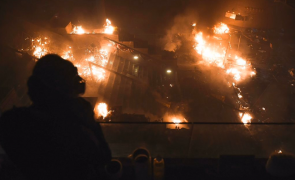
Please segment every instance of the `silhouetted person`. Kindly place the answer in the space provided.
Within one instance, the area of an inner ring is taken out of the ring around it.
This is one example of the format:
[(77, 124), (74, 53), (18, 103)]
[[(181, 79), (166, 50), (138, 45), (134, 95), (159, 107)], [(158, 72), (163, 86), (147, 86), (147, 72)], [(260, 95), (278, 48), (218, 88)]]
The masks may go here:
[(77, 179), (81, 180), (86, 179), (99, 179), (100, 175), (99, 170), (103, 168), (111, 159), (111, 152), (105, 140), (99, 124), (95, 123), (93, 109), (90, 103), (79, 97), (85, 90), (85, 81), (78, 75), (77, 70), (70, 61), (65, 60), (57, 55), (46, 55), (37, 62), (31, 76), (28, 81), (28, 93), (33, 103), (30, 107), (15, 108), (4, 113), (0, 120), (0, 142), (9, 157), (26, 177), (28, 179), (34, 179), (38, 180), (49, 179), (55, 180), (62, 179)]

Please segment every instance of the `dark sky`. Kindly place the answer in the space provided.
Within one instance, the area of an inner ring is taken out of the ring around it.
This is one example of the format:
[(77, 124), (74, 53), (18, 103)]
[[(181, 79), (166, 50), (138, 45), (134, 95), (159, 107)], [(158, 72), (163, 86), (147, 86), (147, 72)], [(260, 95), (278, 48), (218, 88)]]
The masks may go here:
[[(225, 11), (230, 10), (237, 10), (244, 9), (246, 6), (261, 7), (265, 6), (256, 2), (262, 2), (275, 5), (272, 0), (104, 0), (104, 8), (102, 8), (102, 0), (4, 0), (1, 5), (2, 21), (8, 16), (15, 16), (34, 22), (48, 23), (54, 16), (58, 17), (58, 21), (63, 22), (60, 24), (67, 24), (70, 20), (76, 24), (97, 26), (101, 26), (105, 17), (109, 18), (113, 23), (113, 24), (121, 29), (134, 34), (149, 34), (164, 35), (169, 28), (173, 27), (175, 16), (185, 16), (189, 14), (190, 18), (198, 20), (198, 25), (206, 27), (207, 26), (211, 27), (218, 22), (224, 17)], [(278, 18), (278, 22), (289, 18)], [(266, 16), (269, 21), (272, 17)]]
[[(185, 12), (185, 10), (189, 9), (204, 15), (208, 21), (212, 21), (215, 14), (216, 10), (224, 0), (105, 0), (105, 15), (112, 20), (115, 25), (122, 28), (126, 28), (129, 30), (137, 29), (143, 32), (150, 33), (154, 33), (163, 32), (164, 29), (172, 23), (175, 16)], [(32, 21), (38, 20), (41, 21), (45, 21), (58, 14), (60, 18), (68, 19), (72, 21), (92, 21), (96, 23), (102, 13), (101, 0), (12, 0), (10, 1), (6, 0), (2, 5), (5, 11), (14, 14), (18, 14), (22, 17), (26, 17)]]

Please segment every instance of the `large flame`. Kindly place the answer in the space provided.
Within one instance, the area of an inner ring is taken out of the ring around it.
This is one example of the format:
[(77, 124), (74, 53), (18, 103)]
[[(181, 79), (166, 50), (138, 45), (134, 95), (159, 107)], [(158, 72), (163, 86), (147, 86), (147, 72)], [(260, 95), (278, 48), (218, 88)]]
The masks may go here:
[(173, 123), (178, 125), (179, 123), (183, 122), (187, 122), (187, 120), (181, 115), (174, 115), (172, 116), (168, 116), (168, 122), (173, 122)]
[(244, 124), (245, 125), (249, 123), (251, 123), (252, 117), (249, 113), (239, 113), (239, 115), (241, 119), (241, 120)]
[(109, 34), (113, 34), (113, 33), (115, 29), (111, 24), (111, 21), (108, 19), (106, 19), (106, 25), (104, 27), (104, 33)]
[(199, 33), (195, 35), (195, 43), (196, 41), (195, 49), (199, 55), (201, 55), (203, 60), (207, 63), (212, 64), (212, 63), (217, 66), (223, 68), (224, 68), (224, 62), (226, 51), (225, 47), (219, 46), (221, 45), (216, 45), (208, 43), (204, 38), (202, 32), (199, 32)]
[[(216, 38), (212, 37), (214, 38), (209, 37), (205, 39), (202, 32), (200, 32), (195, 35), (195, 41), (196, 43), (194, 48), (199, 55), (201, 55), (203, 61), (202, 62), (209, 65), (213, 65), (221, 68), (225, 70), (227, 74), (231, 74), (233, 78), (235, 81), (239, 81), (243, 78), (246, 78), (247, 76), (251, 76), (255, 75), (255, 72), (251, 70), (251, 65), (246, 62), (243, 58), (236, 56), (235, 57), (231, 64), (227, 61), (229, 57), (227, 56), (226, 51), (227, 47), (221, 43), (220, 42), (216, 42)], [(222, 27), (224, 26), (228, 27), (225, 24), (221, 23)], [(225, 66), (226, 64), (228, 68), (226, 70)]]
[(80, 34), (78, 35), (83, 34), (85, 33), (85, 30), (81, 27), (83, 26), (74, 26), (72, 33), (75, 34)]
[[(233, 59), (230, 54), (227, 52), (230, 47), (230, 42), (222, 45), (221, 39), (215, 36), (211, 37), (209, 36), (205, 38), (201, 32), (195, 34), (195, 44), (194, 48), (201, 57), (201, 63), (206, 65), (220, 67), (218, 68), (224, 69), (225, 73), (224, 75), (229, 74), (232, 78), (231, 83), (237, 92), (238, 100), (243, 98), (241, 90), (237, 87), (235, 83), (243, 80), (250, 76), (257, 74), (252, 70), (251, 64), (241, 57), (235, 55)], [(215, 34), (222, 34), (229, 33), (229, 29), (227, 25), (223, 23), (220, 23), (214, 27)], [(247, 113), (241, 115), (241, 121), (244, 123), (251, 123), (252, 116)]]
[(178, 124), (182, 122), (182, 120), (178, 118), (174, 117), (173, 116), (172, 121), (173, 123)]
[(106, 103), (98, 103), (95, 107), (94, 111), (96, 116), (97, 117), (98, 117), (102, 116), (103, 118), (107, 117), (110, 112), (108, 109), (108, 107)]
[(217, 34), (222, 34), (229, 33), (229, 29), (227, 25), (221, 22), (221, 24), (220, 22), (217, 26), (216, 24), (213, 29), (214, 29), (214, 33)]

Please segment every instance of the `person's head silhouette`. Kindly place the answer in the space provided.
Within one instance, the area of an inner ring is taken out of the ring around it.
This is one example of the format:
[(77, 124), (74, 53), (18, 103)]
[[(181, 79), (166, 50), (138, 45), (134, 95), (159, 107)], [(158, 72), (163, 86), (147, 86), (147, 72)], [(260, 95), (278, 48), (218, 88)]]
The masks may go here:
[(77, 69), (70, 61), (62, 59), (60, 56), (54, 54), (50, 54), (41, 58), (36, 64), (33, 70), (32, 76), (29, 79), (27, 84), (28, 86), (28, 94), (33, 102), (37, 104), (40, 103), (45, 103), (67, 98), (71, 98), (78, 97), (79, 94), (83, 94), (85, 91), (85, 82), (78, 74)]

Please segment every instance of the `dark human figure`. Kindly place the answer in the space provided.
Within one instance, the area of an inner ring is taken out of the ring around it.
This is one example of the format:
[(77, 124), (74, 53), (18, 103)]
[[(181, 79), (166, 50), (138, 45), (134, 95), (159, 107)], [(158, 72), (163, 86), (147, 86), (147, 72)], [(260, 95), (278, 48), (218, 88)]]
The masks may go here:
[(69, 61), (63, 59), (57, 55), (51, 54), (43, 57), (36, 63), (32, 75), (27, 82), (28, 88), (28, 93), (33, 103), (30, 107), (13, 108), (2, 115), (0, 121), (0, 141), (1, 145), (11, 160), (28, 180), (56, 180), (77, 179), (81, 180), (88, 179), (101, 179), (101, 171), (104, 167), (111, 159), (111, 152), (104, 138), (100, 125), (95, 122), (93, 109), (90, 103), (78, 96), (85, 92), (85, 81), (78, 75), (77, 68)]

